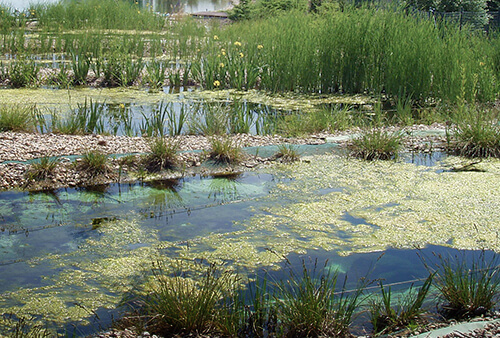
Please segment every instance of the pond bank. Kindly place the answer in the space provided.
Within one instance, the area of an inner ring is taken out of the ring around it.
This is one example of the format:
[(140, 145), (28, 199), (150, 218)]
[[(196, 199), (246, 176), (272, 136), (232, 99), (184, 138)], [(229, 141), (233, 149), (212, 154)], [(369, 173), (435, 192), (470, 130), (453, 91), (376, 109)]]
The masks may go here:
[[(72, 135), (2, 132), (0, 136), (0, 189), (50, 189), (127, 181), (138, 179), (126, 175), (127, 169), (123, 170), (118, 158), (130, 154), (144, 154), (150, 152), (148, 138), (142, 137), (92, 135)], [(203, 159), (203, 152), (211, 148), (211, 137), (190, 135), (175, 136), (179, 146), (179, 164), (177, 170), (161, 173), (154, 178), (180, 177), (187, 174), (198, 173), (207, 174), (211, 171), (235, 171), (253, 167), (274, 159), (250, 155), (246, 156), (243, 161), (236, 166), (225, 166), (214, 169), (199, 168)], [(322, 133), (299, 138), (288, 138), (276, 135), (270, 136), (261, 136), (246, 134), (231, 135), (231, 140), (234, 146), (244, 148), (286, 144), (303, 145), (324, 144), (332, 141), (342, 146), (348, 144), (352, 138), (359, 134), (360, 130), (351, 130), (332, 134)], [(430, 152), (444, 149), (446, 140), (444, 136), (444, 125), (434, 124), (430, 126), (416, 125), (402, 129), (397, 127), (385, 128), (392, 132), (400, 132), (405, 135), (405, 150)], [(111, 157), (110, 171), (102, 175), (86, 175), (77, 169), (75, 158), (89, 151), (97, 151)], [(32, 161), (44, 157), (59, 157), (60, 164), (49, 181), (42, 184), (33, 184), (25, 177)]]

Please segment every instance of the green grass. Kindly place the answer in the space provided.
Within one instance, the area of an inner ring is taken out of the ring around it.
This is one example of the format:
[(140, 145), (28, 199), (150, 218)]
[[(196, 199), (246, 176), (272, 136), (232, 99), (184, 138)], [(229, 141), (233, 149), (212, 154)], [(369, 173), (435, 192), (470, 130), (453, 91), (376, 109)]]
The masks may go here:
[(96, 176), (100, 175), (105, 174), (109, 171), (108, 160), (108, 155), (105, 154), (97, 150), (90, 150), (85, 152), (82, 157), (79, 163), (79, 168), (84, 171), (88, 173), (92, 176)]
[(423, 314), (427, 311), (423, 309), (424, 302), (432, 284), (433, 273), (425, 281), (418, 291), (413, 290), (413, 284), (408, 291), (400, 296), (395, 307), (393, 306), (392, 293), (391, 288), (386, 289), (380, 281), (380, 288), (381, 294), (379, 298), (371, 299), (369, 308), (370, 312), (370, 320), (373, 326), (375, 333), (391, 333), (405, 328), (409, 326), (417, 326), (423, 322)]
[(486, 252), (482, 252), (478, 255), (473, 255), (472, 258), (467, 258), (464, 254), (453, 257), (448, 257), (438, 256), (440, 262), (434, 267), (428, 267), (430, 270), (435, 271), (435, 285), (439, 291), (441, 301), (440, 312), (447, 318), (463, 319), (483, 315), (492, 310), (497, 303), (500, 280), (498, 273), (498, 256), (494, 255), (490, 258), (486, 257)]
[(148, 171), (155, 172), (159, 171), (163, 169), (170, 169), (174, 167), (177, 162), (177, 151), (179, 147), (179, 143), (174, 139), (165, 139), (162, 137), (156, 137), (149, 140), (148, 144), (150, 149), (150, 154), (144, 156), (143, 161), (144, 165)]
[(228, 292), (233, 289), (238, 277), (232, 272), (214, 264), (210, 264), (206, 267), (200, 266), (199, 272), (190, 274), (182, 269), (182, 263), (178, 266), (174, 266), (166, 270), (162, 263), (157, 263), (153, 272), (153, 281), (147, 286), (148, 295), (142, 298), (143, 309), (150, 318), (149, 329), (156, 333), (170, 336), (174, 334), (193, 333), (201, 334), (219, 331), (216, 320), (221, 307), (221, 302), (229, 296)]
[(29, 179), (32, 179), (36, 181), (40, 181), (45, 179), (51, 176), (54, 172), (57, 166), (60, 162), (60, 158), (54, 157), (45, 156), (34, 162), (31, 164), (26, 173), (26, 177)]
[(213, 161), (218, 164), (237, 164), (242, 160), (243, 156), (241, 148), (233, 143), (232, 138), (227, 137), (212, 137), (210, 140), (211, 146), (211, 150), (207, 154), (208, 159)]
[(294, 145), (290, 144), (284, 144), (278, 146), (278, 150), (276, 154), (273, 156), (278, 159), (283, 163), (292, 163), (297, 161), (300, 159), (300, 155), (298, 151), (298, 147)]
[(456, 125), (451, 131), (454, 139), (450, 144), (451, 151), (458, 155), (468, 157), (500, 157), (500, 127), (497, 114), (490, 110), (483, 110), (476, 107), (464, 107), (462, 111), (456, 114)]
[(398, 156), (398, 152), (402, 145), (402, 138), (401, 134), (395, 133), (391, 133), (378, 129), (374, 129), (372, 130), (366, 131), (359, 137), (352, 140), (351, 149), (351, 155), (358, 158), (369, 161), (376, 160), (388, 160), (396, 158)]
[(10, 106), (4, 105), (0, 107), (0, 131), (31, 131), (34, 129), (35, 115), (35, 107), (31, 106), (22, 105), (18, 105)]

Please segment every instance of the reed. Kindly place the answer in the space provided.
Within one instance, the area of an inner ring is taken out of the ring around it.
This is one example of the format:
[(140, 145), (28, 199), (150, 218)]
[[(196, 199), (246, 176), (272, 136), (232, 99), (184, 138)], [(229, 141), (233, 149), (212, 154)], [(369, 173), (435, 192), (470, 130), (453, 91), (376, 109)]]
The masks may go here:
[(387, 160), (396, 158), (398, 156), (398, 152), (401, 147), (402, 140), (402, 136), (396, 132), (392, 134), (378, 129), (373, 129), (373, 130), (364, 132), (361, 136), (352, 140), (351, 149), (351, 155), (368, 161), (375, 160)]
[(35, 117), (35, 113), (36, 109), (34, 106), (16, 105), (12, 106), (2, 105), (0, 108), (0, 131), (26, 131), (26, 132), (34, 130)]
[(208, 159), (213, 161), (217, 164), (235, 164), (239, 163), (242, 159), (243, 154), (241, 148), (233, 143), (233, 141), (228, 137), (212, 137), (210, 140), (211, 145), (211, 149), (207, 155)]

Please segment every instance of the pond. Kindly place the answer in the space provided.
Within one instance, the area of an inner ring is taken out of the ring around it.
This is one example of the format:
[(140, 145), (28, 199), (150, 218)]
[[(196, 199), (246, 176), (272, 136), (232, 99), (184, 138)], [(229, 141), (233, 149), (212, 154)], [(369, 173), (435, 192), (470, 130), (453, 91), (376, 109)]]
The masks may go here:
[(411, 281), (427, 276), (417, 252), (426, 257), (433, 257), (432, 253), (453, 254), (458, 249), (499, 251), (498, 233), (500, 226), (500, 161), (487, 159), (476, 165), (480, 171), (460, 172), (452, 170), (466, 160), (436, 153), (432, 155), (407, 155), (397, 162), (366, 162), (350, 159), (329, 149), (321, 151), (317, 146), (303, 146), (304, 161), (290, 165), (278, 165), (223, 177), (187, 177), (177, 180), (120, 184), (43, 192), (1, 192), (0, 198), (0, 307), (5, 314), (30, 315), (63, 330), (76, 325), (78, 335), (82, 336), (108, 326), (123, 295), (142, 283), (156, 260), (174, 261), (180, 258), (190, 261), (202, 259), (234, 266), (244, 273), (266, 270), (272, 272), (277, 279), (286, 277), (282, 269), (286, 257), (295, 268), (304, 260), (328, 261), (327, 267), (346, 275), (353, 281), (368, 274), (369, 278), (383, 278), (385, 283)]
[[(186, 13), (192, 13), (206, 11), (217, 11), (225, 9), (231, 4), (228, 0), (140, 0), (137, 2), (145, 8), (151, 6), (155, 12), (164, 13), (170, 13), (182, 11)], [(2, 4), (21, 11), (27, 9), (31, 4), (44, 3), (48, 4), (57, 3), (62, 0), (40, 0), (36, 1), (30, 0), (3, 0)]]

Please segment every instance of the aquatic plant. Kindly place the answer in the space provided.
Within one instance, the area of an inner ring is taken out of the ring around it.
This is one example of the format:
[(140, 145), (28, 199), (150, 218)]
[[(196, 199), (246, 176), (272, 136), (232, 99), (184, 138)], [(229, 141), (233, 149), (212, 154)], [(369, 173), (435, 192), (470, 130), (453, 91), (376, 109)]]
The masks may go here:
[(298, 147), (293, 145), (294, 144), (283, 144), (278, 146), (278, 150), (277, 152), (273, 157), (277, 158), (278, 159), (283, 163), (291, 163), (296, 161), (300, 159), (300, 155), (298, 151)]
[(434, 267), (426, 264), (427, 268), (435, 274), (435, 285), (439, 291), (439, 294), (442, 302), (440, 305), (440, 312), (448, 318), (454, 318), (458, 319), (469, 318), (486, 314), (494, 307), (498, 300), (498, 292), (500, 283), (500, 279), (498, 273), (498, 256), (494, 253), (490, 258), (484, 250), (478, 255), (474, 255), (467, 257), (463, 253), (454, 257), (446, 257), (438, 255), (439, 262)]
[(473, 157), (500, 157), (500, 126), (498, 123), (498, 116), (491, 110), (483, 110), (478, 107), (464, 106), (462, 112), (457, 113), (455, 118), (457, 122), (452, 131), (452, 135), (455, 140), (449, 144), (451, 151), (460, 156)]
[(167, 272), (163, 263), (159, 262), (153, 265), (153, 279), (146, 288), (147, 294), (141, 300), (145, 312), (151, 317), (149, 326), (156, 332), (166, 335), (185, 333), (201, 333), (217, 332), (217, 313), (221, 300), (228, 296), (228, 292), (237, 284), (238, 277), (231, 271), (212, 263), (204, 267), (200, 265), (201, 271), (197, 274), (191, 275), (182, 268), (182, 264), (172, 266)]
[(34, 106), (22, 105), (16, 105), (12, 106), (6, 105), (2, 105), (0, 108), (0, 131), (32, 131), (34, 127), (34, 113), (36, 109)]
[(302, 266), (302, 273), (299, 277), (291, 268), (288, 280), (277, 282), (277, 293), (274, 298), (277, 304), (278, 317), (282, 322), (285, 337), (312, 337), (325, 336), (340, 337), (349, 336), (349, 328), (355, 312), (361, 301), (361, 297), (367, 282), (362, 282), (350, 296), (345, 291), (345, 281), (342, 290), (337, 296), (335, 292), (337, 284), (338, 272), (330, 273), (324, 266), (318, 271), (317, 261), (315, 261), (312, 270), (308, 269), (303, 261)]
[(228, 132), (229, 118), (229, 112), (227, 106), (223, 103), (215, 103), (207, 102), (204, 104), (197, 104), (193, 109), (192, 115), (190, 119), (189, 132), (195, 134), (200, 134), (208, 136), (217, 135), (223, 135)]
[(100, 134), (105, 132), (105, 116), (104, 111), (105, 107), (104, 104), (86, 98), (83, 104), (77, 104), (77, 108), (73, 109), (65, 116), (61, 117), (57, 111), (53, 110), (51, 114), (51, 124), (53, 132), (72, 135), (79, 134)]
[(169, 169), (173, 167), (177, 162), (177, 151), (179, 147), (179, 142), (172, 138), (155, 137), (148, 141), (148, 145), (150, 149), (150, 154), (144, 156), (143, 162), (147, 170), (155, 172), (164, 169)]
[(166, 68), (164, 63), (156, 59), (152, 59), (150, 62), (146, 63), (146, 69), (145, 82), (148, 83), (151, 91), (157, 91), (163, 87), (166, 78), (165, 73)]
[(365, 131), (361, 136), (352, 140), (351, 149), (351, 155), (368, 161), (377, 160), (387, 160), (396, 158), (402, 142), (402, 135), (397, 133), (391, 133), (378, 129), (374, 129), (369, 131)]
[(27, 171), (25, 175), (28, 179), (31, 179), (37, 181), (43, 180), (47, 178), (53, 174), (55, 169), (60, 162), (60, 159), (57, 157), (44, 156), (39, 159), (31, 164)]
[(6, 76), (9, 80), (9, 84), (14, 88), (18, 88), (30, 86), (34, 86), (38, 80), (38, 74), (40, 70), (40, 66), (36, 64), (34, 60), (25, 55), (20, 55), (17, 59), (13, 60), (7, 65)]
[(76, 52), (73, 51), (71, 54), (71, 61), (72, 59), (71, 65), (73, 72), (74, 76), (73, 83), (79, 85), (86, 84), (87, 80), (87, 76), (90, 69), (91, 59), (90, 55)]
[(0, 319), (0, 335), (12, 338), (44, 338), (53, 337), (55, 333), (47, 328), (46, 326), (38, 322), (33, 317), (27, 317), (13, 318), (14, 316), (3, 315)]
[(102, 174), (108, 173), (109, 168), (107, 160), (108, 160), (108, 155), (100, 151), (96, 150), (89, 150), (84, 153), (82, 157), (80, 162), (77, 164), (80, 169), (85, 171), (92, 176), (96, 176)]
[(417, 326), (422, 320), (422, 315), (426, 312), (423, 308), (424, 302), (432, 284), (434, 274), (430, 274), (418, 291), (413, 290), (413, 285), (398, 298), (396, 306), (393, 306), (391, 286), (387, 289), (380, 281), (380, 297), (372, 298), (369, 303), (370, 319), (375, 333), (390, 333), (402, 329), (410, 325)]
[(209, 152), (208, 150), (207, 157), (208, 159), (213, 161), (218, 164), (236, 164), (241, 161), (243, 155), (240, 147), (234, 144), (230, 137), (212, 137), (210, 140), (211, 148)]

